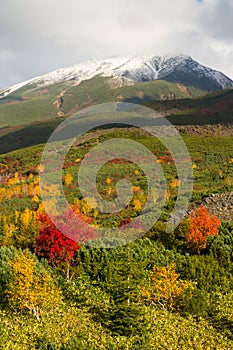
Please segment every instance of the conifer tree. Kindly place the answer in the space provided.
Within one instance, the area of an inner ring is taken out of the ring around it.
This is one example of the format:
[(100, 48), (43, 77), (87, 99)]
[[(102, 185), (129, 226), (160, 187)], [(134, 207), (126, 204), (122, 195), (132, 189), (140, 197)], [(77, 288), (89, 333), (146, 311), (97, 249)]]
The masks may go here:
[(108, 310), (103, 315), (102, 323), (110, 329), (115, 334), (129, 336), (133, 334), (140, 334), (145, 326), (141, 306), (137, 304), (139, 292), (138, 282), (138, 270), (140, 267), (136, 261), (132, 262), (130, 246), (119, 252), (117, 261), (114, 261), (114, 265), (112, 265), (112, 273), (110, 273), (109, 278), (108, 285), (111, 296), (111, 304)]

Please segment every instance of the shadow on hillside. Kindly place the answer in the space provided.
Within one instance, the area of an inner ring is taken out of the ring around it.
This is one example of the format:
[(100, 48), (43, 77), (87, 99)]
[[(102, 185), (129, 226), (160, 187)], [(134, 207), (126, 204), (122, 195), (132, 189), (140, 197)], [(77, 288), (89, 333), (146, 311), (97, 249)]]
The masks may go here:
[(233, 340), (233, 321), (228, 319), (227, 317), (223, 317), (219, 320), (214, 320), (216, 321), (212, 322), (212, 326), (219, 332), (223, 332), (224, 330), (224, 335), (230, 339), (231, 340)]
[(0, 136), (0, 153), (3, 154), (19, 149), (32, 146), (39, 144), (46, 143), (51, 134), (61, 122), (61, 120), (56, 120), (52, 121), (35, 124), (32, 124), (28, 126), (19, 129)]
[[(162, 106), (162, 112), (173, 125), (185, 126), (186, 125), (201, 125), (199, 126), (222, 124), (232, 125), (233, 121), (232, 117), (233, 109), (232, 99), (233, 91), (229, 90), (222, 93), (212, 94), (204, 98), (194, 99), (184, 99), (161, 101), (152, 101), (150, 96), (145, 95), (143, 99), (136, 97), (125, 99), (124, 102), (139, 104), (145, 103), (145, 106), (155, 110), (160, 111)], [(46, 143), (52, 133), (64, 119), (62, 117), (57, 119), (35, 123), (25, 126), (20, 126), (15, 130), (11, 129), (5, 130), (0, 130), (0, 154), (2, 154), (19, 149), (32, 146), (39, 144)], [(98, 117), (92, 116), (88, 121), (85, 114), (79, 116), (78, 120), (80, 133), (93, 129), (93, 124), (97, 125), (96, 129), (109, 129), (112, 127), (122, 127), (121, 121), (129, 126), (137, 125), (138, 127), (164, 125), (164, 119), (144, 116), (138, 117), (138, 113), (135, 117), (131, 114), (128, 118), (117, 118), (115, 123), (111, 114), (107, 116), (106, 121), (104, 118), (105, 125), (98, 125)], [(66, 138), (77, 136), (76, 132), (77, 128), (71, 122), (67, 129), (61, 129), (58, 135), (59, 139), (68, 139)], [(219, 110), (214, 109), (218, 103)], [(223, 103), (225, 100), (225, 106)], [(174, 113), (168, 113), (172, 111)]]

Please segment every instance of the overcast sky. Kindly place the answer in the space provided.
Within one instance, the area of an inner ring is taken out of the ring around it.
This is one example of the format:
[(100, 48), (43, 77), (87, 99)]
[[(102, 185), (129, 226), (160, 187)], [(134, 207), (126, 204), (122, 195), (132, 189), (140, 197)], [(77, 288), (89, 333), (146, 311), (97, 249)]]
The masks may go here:
[(0, 0), (0, 88), (10, 85), (59, 68), (69, 66), (93, 58), (101, 58), (120, 55), (179, 53), (190, 55), (201, 63), (222, 71), (233, 79), (233, 0), (136, 0)]

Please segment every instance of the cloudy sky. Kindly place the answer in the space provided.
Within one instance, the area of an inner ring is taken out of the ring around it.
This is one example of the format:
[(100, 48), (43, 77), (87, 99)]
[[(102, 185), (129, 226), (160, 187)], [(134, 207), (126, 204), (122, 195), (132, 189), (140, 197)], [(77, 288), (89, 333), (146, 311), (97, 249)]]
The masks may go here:
[(201, 63), (222, 71), (233, 79), (233, 0), (125, 0), (17, 0), (1, 0), (0, 9), (0, 88), (11, 85), (58, 68), (69, 66), (93, 58), (101, 58), (119, 55), (181, 53), (190, 55)]

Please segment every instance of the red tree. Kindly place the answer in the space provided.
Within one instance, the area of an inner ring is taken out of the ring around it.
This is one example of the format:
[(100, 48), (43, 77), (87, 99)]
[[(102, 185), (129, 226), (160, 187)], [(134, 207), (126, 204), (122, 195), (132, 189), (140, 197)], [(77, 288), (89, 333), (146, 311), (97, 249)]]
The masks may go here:
[(127, 219), (122, 219), (120, 222), (119, 226), (122, 230), (133, 229), (142, 230), (143, 228), (142, 229), (142, 224), (140, 220), (136, 218), (131, 221), (131, 218), (125, 218)]
[(57, 229), (46, 214), (42, 214), (37, 218), (40, 222), (41, 226), (39, 233), (36, 238), (36, 242), (34, 248), (34, 250), (38, 257), (45, 257), (48, 261), (48, 262), (54, 266), (64, 265), (66, 270), (66, 277), (68, 281), (69, 276), (71, 261), (74, 259), (75, 253), (80, 247), (80, 245), (63, 234)]
[(217, 236), (221, 222), (219, 218), (215, 216), (211, 216), (208, 210), (204, 207), (200, 207), (194, 210), (189, 219), (189, 229), (186, 238), (187, 241), (198, 254), (200, 254), (200, 251), (206, 248), (206, 245), (208, 236)]
[[(40, 228), (39, 234), (37, 235), (34, 250), (38, 257), (45, 257), (48, 261), (48, 262), (54, 266), (65, 266), (67, 281), (70, 277), (70, 269), (71, 263), (74, 258), (76, 253), (80, 247), (79, 243), (77, 241), (68, 237), (75, 237), (78, 238), (78, 234), (80, 233), (80, 240), (85, 235), (86, 240), (95, 238), (95, 233), (94, 229), (84, 226), (78, 229), (74, 225), (74, 220), (69, 226), (64, 223), (64, 232), (68, 232), (68, 236), (65, 235), (57, 229), (47, 214), (40, 214), (38, 217)], [(67, 221), (69, 224), (69, 219), (67, 216)], [(66, 228), (69, 227), (69, 230)]]

